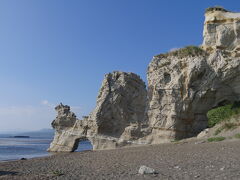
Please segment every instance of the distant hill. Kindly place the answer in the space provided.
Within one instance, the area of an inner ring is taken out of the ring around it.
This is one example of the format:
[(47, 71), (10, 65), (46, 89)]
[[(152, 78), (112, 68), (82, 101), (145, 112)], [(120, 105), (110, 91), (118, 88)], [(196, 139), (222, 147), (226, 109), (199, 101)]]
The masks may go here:
[(32, 138), (53, 138), (54, 134), (54, 130), (52, 129), (42, 129), (37, 131), (33, 131), (19, 132), (5, 133), (1, 134), (0, 132), (0, 137), (6, 137), (21, 136), (30, 136)]
[(33, 131), (21, 133), (15, 134), (18, 135), (25, 136), (29, 136), (35, 138), (53, 138), (54, 134), (54, 130), (52, 129), (44, 129), (37, 131)]

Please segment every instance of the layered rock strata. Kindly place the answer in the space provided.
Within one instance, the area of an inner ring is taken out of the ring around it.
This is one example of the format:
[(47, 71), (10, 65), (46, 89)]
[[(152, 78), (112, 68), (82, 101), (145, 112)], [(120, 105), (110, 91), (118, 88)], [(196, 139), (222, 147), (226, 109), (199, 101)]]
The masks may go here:
[(237, 52), (240, 48), (240, 13), (234, 13), (226, 10), (222, 8), (208, 8), (205, 14), (204, 31), (203, 35), (204, 37), (203, 46), (204, 48), (209, 50), (218, 49), (233, 50), (237, 50)]
[(218, 50), (211, 53), (213, 54), (193, 57), (189, 56), (180, 59), (174, 56), (164, 57), (154, 57), (149, 66), (148, 73), (148, 94), (149, 100), (148, 115), (150, 127), (152, 128), (152, 134), (154, 134), (154, 141), (159, 142), (171, 139), (179, 139), (196, 135), (198, 133), (207, 127), (207, 121), (206, 112), (215, 107), (239, 100), (240, 96), (240, 59), (236, 57), (232, 57), (226, 56), (224, 51)]
[(82, 120), (77, 119), (74, 113), (70, 112), (70, 107), (61, 104), (55, 108), (58, 114), (52, 125), (56, 130), (54, 139), (48, 151), (74, 151), (82, 139), (89, 139), (93, 145), (93, 149), (107, 149), (140, 144), (154, 144), (168, 142), (172, 140), (195, 136), (207, 127), (207, 121), (206, 112), (213, 108), (240, 100), (240, 81), (239, 34), (240, 29), (239, 22), (240, 13), (233, 13), (221, 8), (212, 8), (205, 13), (206, 18), (204, 26), (204, 39), (202, 49), (198, 47), (188, 47), (165, 54), (155, 56), (149, 65), (147, 74), (148, 86), (147, 91), (144, 83), (138, 75), (132, 73), (114, 72), (106, 75), (103, 81), (97, 100), (96, 108), (87, 116)]

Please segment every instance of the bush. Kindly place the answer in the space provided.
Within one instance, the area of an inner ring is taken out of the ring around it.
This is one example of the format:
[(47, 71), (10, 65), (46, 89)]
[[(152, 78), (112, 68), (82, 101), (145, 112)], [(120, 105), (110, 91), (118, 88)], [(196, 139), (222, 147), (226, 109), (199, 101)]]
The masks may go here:
[(208, 54), (201, 48), (196, 46), (186, 46), (188, 47), (177, 49), (179, 50), (172, 51), (164, 54), (160, 54), (154, 57), (163, 58), (165, 58), (171, 56), (173, 56), (181, 58), (187, 57), (191, 56), (189, 57), (204, 56)]
[(225, 137), (211, 137), (213, 138), (208, 138), (208, 142), (213, 142), (222, 141), (226, 139)]
[[(239, 102), (235, 102), (235, 103), (219, 107), (213, 109), (209, 111), (208, 111), (207, 115), (208, 119), (208, 126), (211, 127), (215, 126), (218, 123), (231, 118), (232, 116), (240, 113), (240, 104)], [(230, 125), (229, 123), (228, 125)]]

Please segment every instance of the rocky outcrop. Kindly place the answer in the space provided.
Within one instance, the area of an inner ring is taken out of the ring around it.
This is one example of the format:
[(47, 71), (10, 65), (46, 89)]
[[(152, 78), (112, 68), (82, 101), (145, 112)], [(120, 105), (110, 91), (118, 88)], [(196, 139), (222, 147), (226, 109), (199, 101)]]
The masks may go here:
[(71, 152), (75, 150), (78, 146), (78, 142), (81, 140), (86, 138), (87, 126), (88, 125), (84, 124), (88, 122), (84, 121), (80, 121), (73, 112), (70, 111), (70, 107), (61, 103), (59, 104), (61, 105), (56, 106), (55, 110), (57, 111), (57, 115), (56, 119), (52, 122), (52, 126), (55, 130), (55, 133), (54, 138), (48, 150), (48, 151), (59, 152), (57, 151), (66, 152)]
[(79, 141), (83, 139), (89, 139), (93, 145), (93, 149), (107, 149), (140, 144), (154, 144), (168, 142), (172, 140), (195, 136), (208, 126), (206, 113), (212, 108), (234, 102), (240, 100), (240, 68), (238, 32), (240, 28), (238, 24), (239, 13), (232, 13), (220, 8), (211, 8), (205, 14), (206, 18), (204, 28), (204, 40), (202, 48), (192, 46), (180, 49), (166, 54), (162, 54), (155, 56), (149, 65), (147, 74), (148, 86), (147, 91), (143, 81), (134, 73), (114, 72), (106, 75), (103, 81), (97, 100), (97, 105), (90, 115), (81, 120), (77, 119), (74, 113), (70, 112), (70, 107), (61, 104), (56, 107), (58, 114), (52, 124), (56, 131), (54, 139), (48, 151), (74, 151), (77, 147)]
[(234, 50), (238, 51), (240, 48), (240, 13), (236, 13), (230, 12), (222, 8), (218, 8), (214, 7), (216, 8), (209, 8), (207, 9), (205, 15), (204, 30), (203, 37), (204, 35), (203, 47), (208, 50), (219, 49), (232, 50), (230, 51)]
[(140, 77), (132, 73), (114, 72), (113, 73), (107, 74), (104, 79), (97, 100), (97, 104), (95, 110), (82, 120), (78, 120), (74, 114), (70, 112), (70, 108), (61, 104), (55, 108), (58, 114), (52, 124), (56, 131), (54, 139), (48, 151), (73, 151), (76, 149), (78, 142), (82, 139), (89, 139), (92, 143), (94, 149), (108, 149), (130, 144), (135, 140), (144, 135), (143, 134), (142, 130), (146, 123), (145, 114), (146, 104), (147, 98), (146, 100), (147, 94), (145, 84), (140, 78)]
[(148, 91), (149, 103), (148, 115), (150, 125), (157, 142), (171, 139), (179, 139), (196, 135), (201, 131), (207, 127), (207, 118), (206, 114), (208, 110), (226, 103), (231, 103), (240, 99), (240, 77), (240, 63), (239, 58), (226, 56), (224, 51), (218, 50), (207, 56), (187, 56), (180, 59), (174, 56), (164, 57), (155, 57), (149, 66), (148, 73), (149, 93)]

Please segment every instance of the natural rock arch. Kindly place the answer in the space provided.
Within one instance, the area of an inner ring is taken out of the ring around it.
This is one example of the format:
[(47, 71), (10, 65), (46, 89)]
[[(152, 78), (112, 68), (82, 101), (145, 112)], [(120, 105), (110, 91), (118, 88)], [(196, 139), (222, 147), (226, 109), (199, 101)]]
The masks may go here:
[[(72, 150), (73, 153), (75, 151), (80, 148), (79, 147), (81, 148), (82, 144), (83, 146), (82, 142), (86, 142), (84, 141), (89, 142), (90, 142), (92, 146), (92, 144), (91, 141), (87, 138), (80, 137), (82, 138), (77, 138), (74, 140), (74, 144)], [(89, 149), (87, 148), (87, 150), (91, 150)]]

